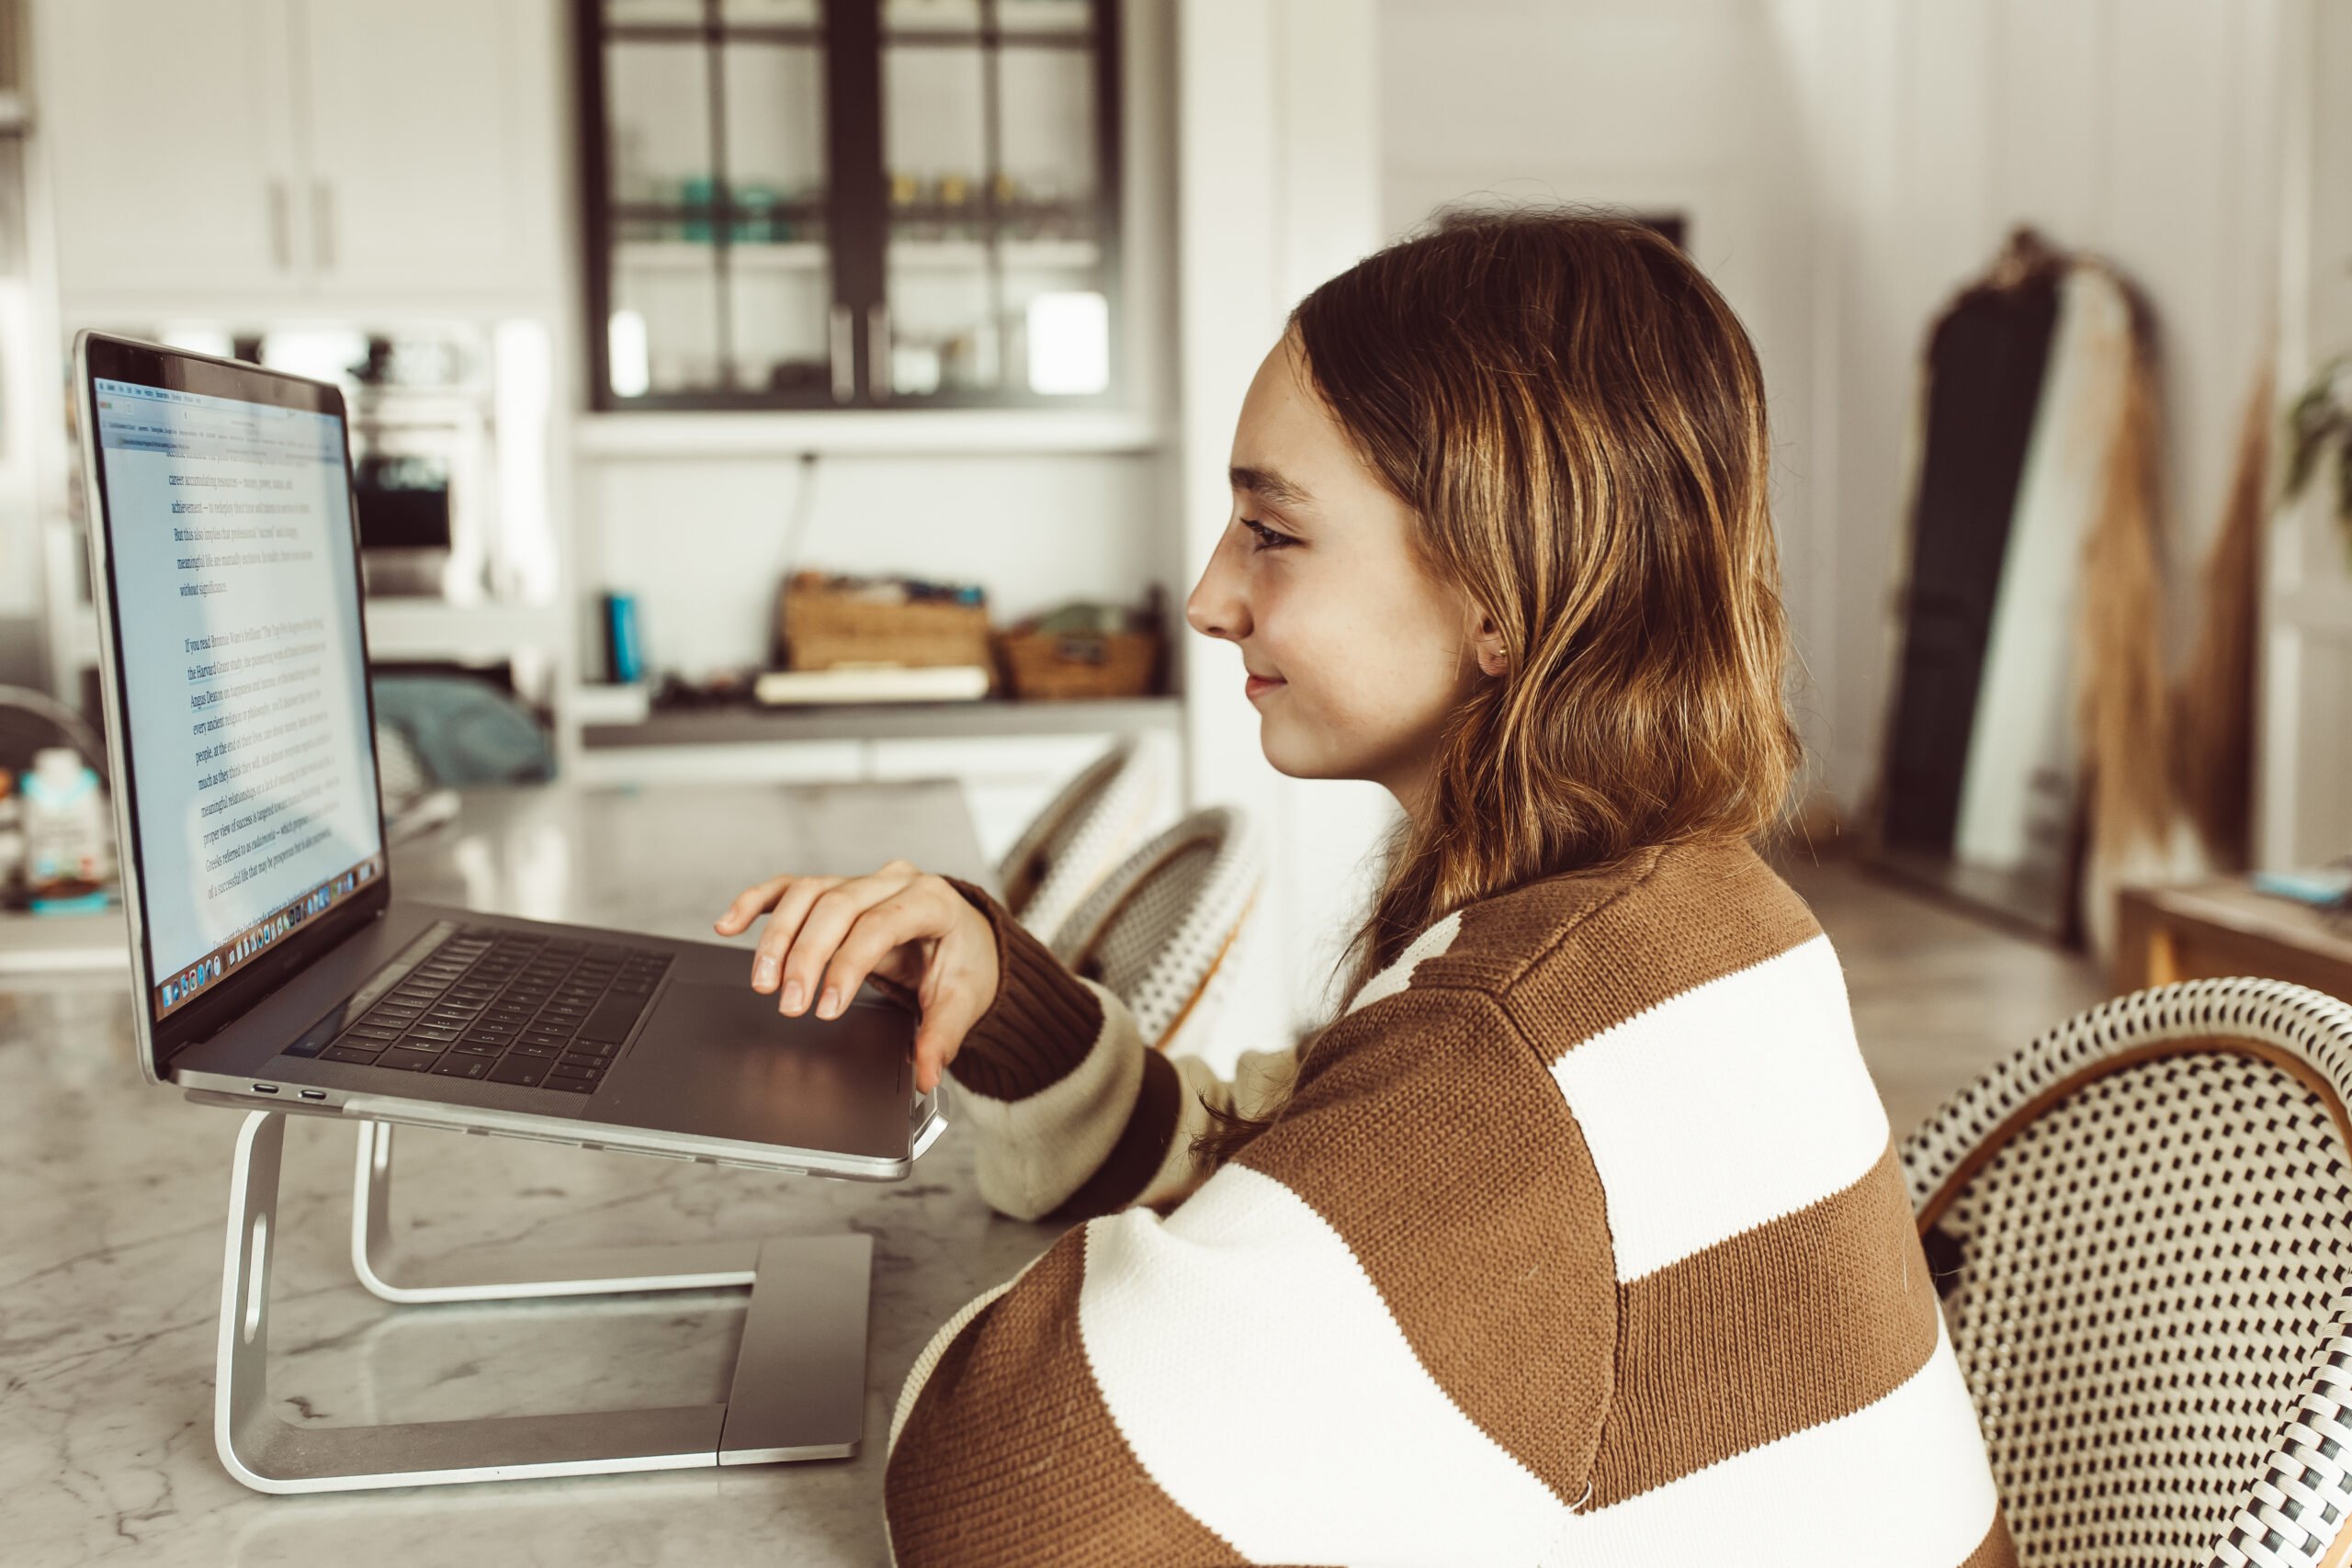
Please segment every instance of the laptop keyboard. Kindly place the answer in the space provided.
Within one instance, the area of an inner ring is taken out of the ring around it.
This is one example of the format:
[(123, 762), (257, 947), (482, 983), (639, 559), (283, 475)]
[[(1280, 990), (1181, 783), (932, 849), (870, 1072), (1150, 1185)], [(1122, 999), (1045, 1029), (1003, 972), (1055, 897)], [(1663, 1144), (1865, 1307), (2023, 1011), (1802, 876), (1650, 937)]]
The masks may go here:
[(673, 958), (663, 952), (481, 927), (462, 927), (429, 953), (341, 1033), (323, 1035), (296, 1051), (324, 1060), (583, 1093), (592, 1093), (644, 1010)]

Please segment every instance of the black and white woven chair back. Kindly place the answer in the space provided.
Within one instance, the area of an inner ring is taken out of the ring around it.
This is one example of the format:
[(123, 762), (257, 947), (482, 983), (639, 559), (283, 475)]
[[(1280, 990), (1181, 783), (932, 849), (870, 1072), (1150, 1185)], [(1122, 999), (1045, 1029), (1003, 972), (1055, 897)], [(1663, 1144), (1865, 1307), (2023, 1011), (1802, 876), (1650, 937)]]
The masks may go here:
[(2285, 982), (2222, 978), (2168, 986), (2114, 999), (2054, 1029), (1942, 1107), (1900, 1150), (1951, 1339), (1970, 1385), (2019, 1562), (2030, 1568), (2335, 1567), (2352, 1541), (2352, 1005)]
[(1210, 807), (1191, 815), (1139, 849), (1096, 888), (1050, 940), (1055, 953), (1073, 971), (1102, 985), (1126, 1003), (1145, 1042), (1164, 1052), (1195, 1048), (1205, 1038), (1238, 964), (1241, 935), (1259, 885), (1261, 871), (1245, 814), (1234, 807)]
[(1170, 792), (1171, 768), (1157, 738), (1142, 737), (1121, 741), (1083, 770), (1038, 813), (1001, 863), (999, 879), (1007, 909), (1030, 931), (1047, 942), (1081, 901), (1141, 842)]

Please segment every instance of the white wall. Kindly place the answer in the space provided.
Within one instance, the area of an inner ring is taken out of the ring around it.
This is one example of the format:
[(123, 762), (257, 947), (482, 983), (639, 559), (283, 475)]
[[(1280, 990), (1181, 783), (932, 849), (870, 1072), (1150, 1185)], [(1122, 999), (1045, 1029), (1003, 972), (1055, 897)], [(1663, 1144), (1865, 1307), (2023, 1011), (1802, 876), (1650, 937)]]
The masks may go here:
[(2033, 221), (2055, 242), (2109, 254), (2149, 290), (2167, 339), (2172, 457), (2173, 644), (2192, 635), (2193, 580), (2226, 482), (2240, 404), (2256, 373), (2276, 270), (2278, 0), (1382, 0), (1385, 218), (1400, 229), (1441, 199), (1480, 190), (1690, 209), (1692, 250), (1747, 322), (1765, 363), (1776, 434), (1776, 494), (1789, 604), (1805, 673), (1798, 699), (1821, 782), (1836, 803), (1859, 807), (1875, 773), (1891, 655), (1887, 615), (1920, 344), (1936, 311), (1989, 263), (2012, 223)]
[[(2257, 863), (2270, 867), (2305, 866), (2335, 859), (2352, 845), (2352, 550), (2335, 520), (2329, 475), (2321, 474), (2301, 503), (2279, 508), (2268, 536), (2265, 610), (2263, 742), (2258, 770)], [(2352, 99), (2340, 85), (2352, 80), (2352, 0), (2313, 0), (2286, 7), (2281, 52), (2288, 62), (2279, 111), (2287, 126), (2279, 288), (2281, 307), (2279, 396), (2290, 400), (2323, 365), (2352, 351)]]

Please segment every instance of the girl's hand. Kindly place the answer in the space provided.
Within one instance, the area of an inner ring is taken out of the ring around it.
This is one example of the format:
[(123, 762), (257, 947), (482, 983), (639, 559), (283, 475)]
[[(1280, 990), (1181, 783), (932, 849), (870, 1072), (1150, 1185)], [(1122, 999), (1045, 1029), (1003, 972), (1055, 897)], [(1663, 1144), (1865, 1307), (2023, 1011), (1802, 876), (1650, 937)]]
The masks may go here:
[(813, 1006), (820, 1020), (839, 1017), (870, 975), (912, 990), (922, 1016), (914, 1050), (917, 1090), (927, 1092), (936, 1086), (969, 1029), (992, 1005), (1000, 981), (999, 954), (989, 919), (944, 880), (901, 860), (859, 878), (778, 875), (741, 892), (713, 925), (721, 935), (737, 935), (765, 911), (771, 914), (754, 953), (751, 984), (761, 993), (781, 990), (779, 1011), (796, 1017)]

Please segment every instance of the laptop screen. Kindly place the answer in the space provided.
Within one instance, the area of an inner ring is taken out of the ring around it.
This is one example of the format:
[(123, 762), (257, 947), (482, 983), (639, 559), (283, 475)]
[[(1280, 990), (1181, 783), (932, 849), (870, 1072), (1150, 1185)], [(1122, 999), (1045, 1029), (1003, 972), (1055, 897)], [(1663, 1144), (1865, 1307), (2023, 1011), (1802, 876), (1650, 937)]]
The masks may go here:
[[(153, 377), (112, 378), (93, 356), (88, 406), (98, 445), (126, 753), (152, 1017), (158, 1022), (204, 1001), (306, 927), (382, 880), (385, 865), (360, 617), (354, 526), (340, 400), (314, 385), (157, 354)], [(285, 402), (188, 389), (190, 382), (265, 393), (279, 382)]]

